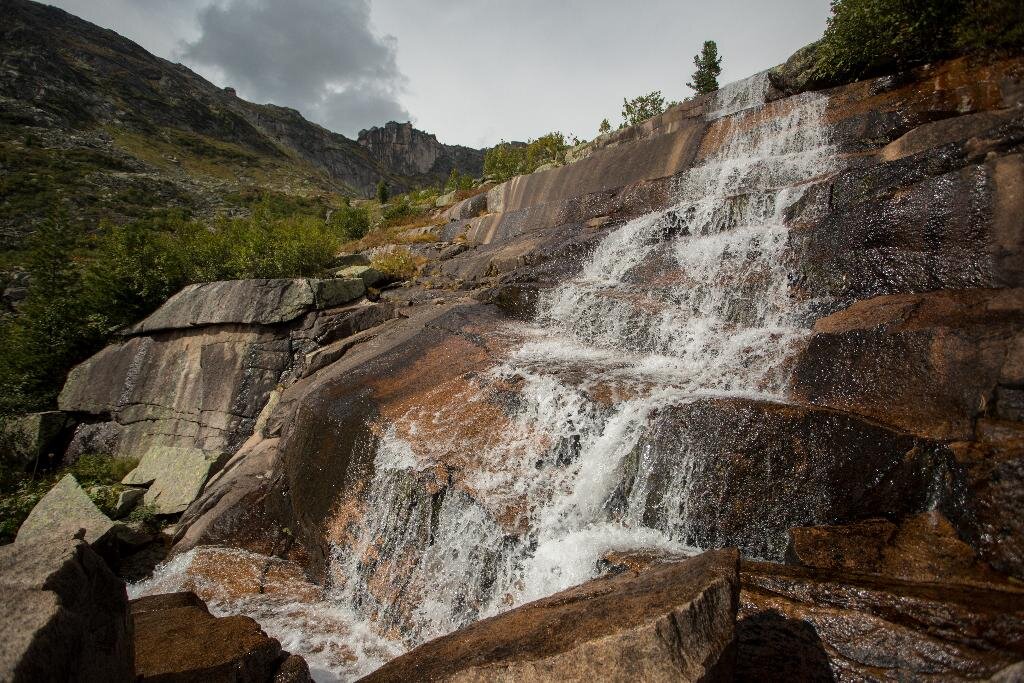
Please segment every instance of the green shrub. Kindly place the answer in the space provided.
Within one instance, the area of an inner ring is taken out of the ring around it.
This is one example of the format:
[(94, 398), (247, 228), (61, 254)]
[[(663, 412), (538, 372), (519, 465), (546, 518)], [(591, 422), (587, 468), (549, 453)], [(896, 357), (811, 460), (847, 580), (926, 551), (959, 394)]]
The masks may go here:
[(650, 118), (663, 112), (665, 108), (665, 100), (660, 91), (654, 91), (645, 95), (639, 96), (631, 100), (624, 99), (622, 112), (623, 122), (622, 127), (635, 125), (643, 122)]
[(330, 226), (344, 241), (351, 241), (360, 239), (369, 231), (370, 223), (369, 211), (365, 208), (346, 205), (331, 213)]
[(1024, 46), (1024, 4), (1017, 0), (832, 0), (832, 12), (824, 36), (815, 53), (815, 78), (825, 82), (846, 82), (965, 53), (988, 52)]
[(956, 28), (956, 44), (960, 50), (968, 52), (986, 52), (998, 50), (1012, 50), (1024, 47), (1024, 3), (1019, 0), (967, 0), (964, 14)]
[(532, 140), (528, 144), (503, 142), (485, 152), (484, 171), (486, 175), (493, 176), (499, 181), (505, 181), (515, 176), (531, 173), (543, 164), (563, 162), (569, 146), (563, 134), (556, 131)]
[(382, 178), (378, 183), (376, 189), (376, 196), (379, 203), (383, 205), (388, 202), (390, 195), (387, 183)]
[(363, 236), (370, 225), (365, 210), (347, 207), (329, 223), (310, 215), (279, 216), (271, 202), (260, 202), (248, 218), (220, 219), (209, 225), (173, 214), (120, 226), (102, 225), (97, 235), (88, 238), (58, 214), (45, 223), (31, 239), (27, 257), (30, 282), (28, 295), (17, 314), (0, 322), (0, 415), (44, 409), (52, 405), (70, 367), (100, 348), (112, 332), (149, 314), (179, 288), (189, 283), (230, 279), (314, 276), (327, 267), (343, 242)]
[(461, 174), (458, 170), (453, 168), (445, 185), (445, 191), (449, 192), (472, 189), (474, 184), (472, 176)]

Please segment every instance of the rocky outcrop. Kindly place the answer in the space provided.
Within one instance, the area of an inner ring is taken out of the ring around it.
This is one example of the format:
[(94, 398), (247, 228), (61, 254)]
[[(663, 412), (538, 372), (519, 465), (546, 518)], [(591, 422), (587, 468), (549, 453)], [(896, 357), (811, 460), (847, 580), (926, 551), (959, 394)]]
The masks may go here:
[(253, 619), (244, 616), (214, 617), (194, 593), (185, 592), (140, 598), (130, 602), (134, 632), (135, 668), (140, 681), (180, 682), (191, 681), (262, 683), (308, 683), (311, 679), (305, 661), (282, 651), (279, 641), (267, 636)]
[(688, 560), (602, 578), (477, 623), (461, 631), (427, 643), (388, 664), (362, 680), (370, 682), (422, 680), (441, 681), (550, 681), (636, 680), (653, 681), (732, 681), (735, 652), (733, 646), (738, 587), (736, 551), (712, 551)]
[(391, 304), (358, 300), (366, 289), (361, 278), (336, 279), (257, 280), (207, 283), (187, 287), (141, 323), (126, 332), (126, 336), (72, 370), (60, 397), (60, 407), (83, 418), (68, 450), (69, 459), (82, 452), (103, 452), (140, 459), (139, 467), (125, 478), (125, 484), (150, 486), (144, 500), (161, 514), (179, 514), (195, 499), (207, 481), (260, 426), (259, 418), (277, 385), (303, 375), (314, 352), (380, 324), (395, 314)]
[(36, 505), (19, 528), (16, 543), (46, 543), (54, 539), (71, 538), (83, 530), (82, 538), (91, 545), (104, 539), (113, 528), (115, 524), (98, 509), (72, 475), (68, 474), (63, 477)]
[(0, 678), (11, 683), (68, 680), (117, 683), (134, 681), (132, 630), (124, 584), (110, 570), (103, 561), (84, 541), (55, 534), (28, 542), (20, 542), (0, 547), (0, 591), (4, 596), (0, 606)]
[[(130, 330), (125, 341), (113, 344), (72, 370), (58, 401), (62, 410), (109, 421), (102, 439), (116, 454), (141, 458), (164, 447), (199, 450), (210, 462), (234, 451), (249, 435), (270, 393), (288, 371), (299, 369), (305, 355), (321, 345), (355, 333), (388, 317), (391, 310), (387, 305), (366, 302), (344, 305), (362, 295), (365, 287), (360, 279), (326, 280), (250, 280), (192, 285), (176, 295), (148, 318)], [(71, 448), (84, 451), (75, 441), (97, 439), (95, 423), (81, 428)]]
[(414, 129), (411, 123), (400, 123), (392, 121), (381, 127), (375, 127), (359, 132), (357, 142), (368, 151), (370, 155), (384, 167), (397, 174), (412, 177), (446, 177), (454, 169), (475, 177), (483, 173), (483, 151), (461, 146), (443, 145), (437, 141), (436, 136)]

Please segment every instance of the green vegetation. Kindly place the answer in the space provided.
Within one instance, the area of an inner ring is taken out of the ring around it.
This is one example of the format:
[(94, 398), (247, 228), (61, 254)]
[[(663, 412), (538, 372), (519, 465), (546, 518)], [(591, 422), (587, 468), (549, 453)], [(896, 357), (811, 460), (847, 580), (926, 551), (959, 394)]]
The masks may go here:
[(665, 100), (660, 91), (655, 91), (639, 96), (631, 100), (623, 100), (622, 116), (623, 122), (619, 127), (633, 126), (661, 113), (665, 110)]
[(931, 61), (967, 53), (987, 53), (1024, 47), (1024, 3), (1017, 0), (888, 0), (832, 0), (832, 12), (825, 34), (814, 50), (813, 67), (815, 80), (831, 83), (846, 82), (893, 70), (900, 70)]
[(540, 137), (525, 144), (502, 142), (486, 152), (484, 162), (485, 175), (494, 177), (499, 183), (515, 176), (534, 172), (539, 167), (548, 163), (560, 163), (564, 162), (566, 152), (570, 146), (563, 134), (556, 131)]
[(691, 81), (686, 85), (698, 94), (706, 94), (716, 90), (720, 87), (717, 79), (722, 70), (721, 66), (722, 58), (718, 53), (716, 41), (704, 41), (701, 53), (694, 57), (695, 70)]
[(5, 467), (0, 469), (0, 543), (12, 542), (18, 529), (32, 509), (57, 481), (67, 474), (72, 474), (96, 505), (107, 515), (111, 515), (121, 492), (127, 488), (119, 483), (137, 464), (137, 460), (114, 458), (102, 455), (83, 455), (73, 466), (56, 471), (33, 475)]
[(387, 279), (396, 281), (409, 279), (415, 276), (423, 264), (423, 259), (415, 257), (407, 248), (397, 248), (374, 257), (371, 262), (372, 267), (384, 274)]
[(341, 207), (326, 221), (314, 215), (283, 213), (291, 209), (270, 199), (258, 203), (248, 218), (222, 218), (209, 225), (175, 214), (135, 221), (123, 226), (104, 224), (93, 236), (72, 225), (58, 212), (32, 236), (26, 256), (31, 285), (18, 314), (0, 323), (0, 415), (50, 408), (69, 368), (100, 348), (114, 331), (145, 316), (183, 286), (194, 282), (262, 277), (295, 277), (316, 275), (328, 265), (343, 243), (366, 235), (370, 222), (365, 208)]
[(603, 135), (611, 131), (611, 126), (609, 121), (606, 117), (601, 122), (598, 131), (599, 135)]
[(376, 197), (378, 202), (383, 205), (387, 203), (390, 195), (387, 183), (382, 178), (378, 183), (376, 189)]
[(467, 174), (463, 175), (458, 170), (453, 168), (445, 185), (446, 192), (465, 190), (473, 189), (474, 183), (472, 176)]

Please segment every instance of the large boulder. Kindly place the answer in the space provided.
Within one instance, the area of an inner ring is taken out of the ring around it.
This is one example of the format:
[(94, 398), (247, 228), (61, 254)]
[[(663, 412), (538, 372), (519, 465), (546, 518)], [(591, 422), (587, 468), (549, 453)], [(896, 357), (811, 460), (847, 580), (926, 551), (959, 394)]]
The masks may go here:
[(84, 539), (89, 545), (103, 540), (115, 525), (110, 519), (99, 510), (71, 474), (67, 474), (36, 504), (17, 532), (16, 543), (45, 543), (54, 539), (69, 538), (84, 529)]
[(345, 281), (306, 279), (255, 279), (201, 283), (188, 286), (173, 296), (155, 312), (131, 329), (132, 334), (142, 334), (163, 330), (227, 324), (270, 325), (291, 321), (312, 310), (341, 305), (362, 296), (362, 290)]
[(745, 561), (740, 568), (742, 585), (738, 625), (737, 681), (775, 680), (829, 681), (842, 680), (926, 680), (963, 681), (987, 679), (1024, 658), (1020, 635), (1024, 626), (1024, 595), (1019, 586), (981, 587), (931, 582), (918, 582), (853, 574), (847, 570), (832, 571)]
[[(283, 651), (278, 641), (267, 636), (253, 619), (243, 616), (214, 617), (193, 593), (186, 592), (139, 598), (130, 602), (134, 628), (135, 668), (140, 681), (167, 683), (205, 682), (214, 683), (267, 683), (283, 680), (305, 683), (310, 681), (308, 668), (304, 661)], [(276, 678), (283, 671), (289, 678)]]
[(43, 538), (0, 547), (0, 635), (0, 679), (13, 683), (45, 681), (80, 681), (94, 683), (114, 683), (134, 681), (132, 633), (124, 584), (110, 570), (103, 561), (84, 541), (54, 533)]
[(192, 448), (160, 447), (148, 451), (137, 467), (124, 477), (122, 483), (130, 485), (149, 485), (144, 497), (144, 503), (154, 507), (156, 513), (167, 515), (183, 512), (199, 494), (211, 473), (223, 462), (224, 456), (220, 454), (211, 454)]
[(601, 680), (644, 681), (731, 681), (734, 667), (734, 634), (738, 586), (737, 572), (738, 554), (730, 550), (718, 550), (676, 563), (654, 565), (642, 571), (628, 571), (598, 579), (483, 621), (418, 647), (361, 680), (367, 683), (420, 680), (441, 681), (590, 681)]
[(6, 464), (21, 467), (36, 463), (46, 464), (45, 460), (53, 460), (52, 456), (58, 454), (63, 446), (62, 439), (71, 421), (67, 415), (59, 411), (44, 411), (10, 419), (0, 423), (0, 457)]

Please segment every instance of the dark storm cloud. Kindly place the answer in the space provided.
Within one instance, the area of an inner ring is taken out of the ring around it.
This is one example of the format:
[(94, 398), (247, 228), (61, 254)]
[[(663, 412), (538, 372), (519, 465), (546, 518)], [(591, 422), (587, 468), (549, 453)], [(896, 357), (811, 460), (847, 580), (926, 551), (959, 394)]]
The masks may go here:
[(231, 0), (203, 8), (197, 17), (201, 36), (185, 43), (180, 55), (185, 61), (217, 68), (227, 84), (233, 85), (248, 99), (291, 106), (331, 129), (351, 135), (364, 128), (391, 120), (408, 120), (409, 114), (397, 101), (405, 80), (396, 64), (396, 46), (394, 38), (376, 35), (371, 27), (369, 0)]

